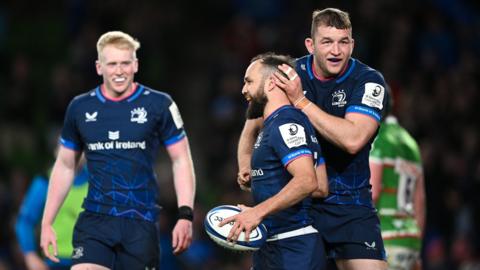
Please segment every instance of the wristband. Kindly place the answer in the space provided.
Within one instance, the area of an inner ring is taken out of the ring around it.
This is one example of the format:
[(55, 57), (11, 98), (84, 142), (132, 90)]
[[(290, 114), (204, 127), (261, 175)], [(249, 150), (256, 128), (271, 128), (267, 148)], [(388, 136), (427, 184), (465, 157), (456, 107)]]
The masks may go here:
[(181, 206), (178, 208), (177, 219), (185, 219), (191, 221), (193, 221), (193, 210), (191, 207), (184, 205), (185, 206)]
[(304, 94), (303, 96), (299, 98), (294, 102), (293, 103), (294, 107), (296, 107), (300, 102), (306, 98), (306, 97)]
[(311, 105), (313, 103), (309, 101), (307, 105), (304, 106), (301, 110), (301, 111), (305, 113), (305, 109)]
[(306, 98), (305, 97), (300, 100), (295, 103), (297, 104), (294, 104), (295, 107), (301, 110), (302, 110), (306, 107), (311, 104), (311, 101), (310, 101)]

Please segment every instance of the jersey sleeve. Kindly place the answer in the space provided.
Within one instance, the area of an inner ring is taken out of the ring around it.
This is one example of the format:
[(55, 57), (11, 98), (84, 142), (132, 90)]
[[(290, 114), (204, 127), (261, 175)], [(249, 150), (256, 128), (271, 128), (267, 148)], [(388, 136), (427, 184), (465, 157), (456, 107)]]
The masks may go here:
[(355, 86), (352, 97), (349, 102), (347, 108), (346, 113), (360, 113), (371, 117), (380, 122), (384, 113), (389, 94), (386, 91), (386, 84), (381, 74), (373, 70), (369, 70), (368, 72), (363, 73)]
[(272, 130), (272, 147), (277, 155), (280, 157), (282, 164), (286, 167), (289, 163), (298, 158), (302, 156), (312, 156), (313, 154), (309, 148), (307, 144), (307, 136), (306, 131), (304, 126), (297, 121), (287, 121), (280, 123), (277, 127)]
[(164, 145), (167, 146), (174, 144), (184, 138), (186, 135), (182, 118), (178, 108), (175, 102), (170, 98), (166, 104), (165, 102), (165, 108), (163, 108), (160, 117), (161, 121), (159, 128), (160, 138)]
[(15, 228), (16, 237), (17, 237), (19, 245), (23, 253), (35, 251), (37, 246), (35, 238), (35, 228), (40, 221), (42, 215), (47, 193), (48, 185), (47, 179), (41, 176), (36, 176), (33, 181), (24, 198), (16, 221)]
[(70, 149), (77, 151), (82, 151), (82, 144), (80, 139), (80, 135), (76, 125), (75, 98), (69, 105), (66, 112), (65, 116), (64, 123), (61, 134), (60, 143), (64, 146)]

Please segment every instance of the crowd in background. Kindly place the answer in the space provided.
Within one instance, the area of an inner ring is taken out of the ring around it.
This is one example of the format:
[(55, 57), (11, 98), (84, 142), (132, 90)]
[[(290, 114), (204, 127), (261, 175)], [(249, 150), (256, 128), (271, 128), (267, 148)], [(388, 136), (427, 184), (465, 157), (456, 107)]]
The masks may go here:
[(243, 126), (246, 103), (241, 93), (244, 71), (252, 57), (259, 53), (273, 51), (297, 57), (305, 55), (304, 39), (309, 36), (312, 10), (335, 6), (349, 12), (352, 20), (355, 45), (353, 56), (382, 72), (394, 91), (395, 111), (400, 121), (418, 141), (421, 148), (426, 181), (427, 225), (422, 255), (425, 269), (468, 269), (474, 265), (480, 268), (480, 155), (480, 122), (476, 113), (480, 102), (480, 2), (471, 0), (435, 0), (405, 1), (383, 0), (335, 1), (251, 0), (175, 1), (143, 1), (111, 0), (97, 1), (65, 0), (58, 3), (46, 1), (7, 0), (0, 3), (0, 217), (0, 269), (23, 269), (23, 264), (13, 232), (13, 222), (24, 194), (33, 176), (52, 165), (54, 147), (68, 102), (75, 96), (97, 86), (101, 80), (93, 68), (96, 57), (95, 42), (104, 31), (122, 30), (137, 38), (142, 43), (138, 53), (140, 68), (135, 80), (156, 89), (170, 93), (180, 108), (190, 141), (198, 181), (194, 241), (189, 251), (177, 258), (170, 255), (169, 236), (174, 220), (176, 207), (168, 159), (164, 152), (157, 166), (163, 211), (161, 225), (165, 232), (162, 238), (163, 269), (249, 269), (250, 255), (223, 250), (210, 241), (203, 230), (203, 216), (208, 209), (221, 204), (251, 203), (251, 196), (238, 188), (236, 181), (236, 152), (238, 137)]

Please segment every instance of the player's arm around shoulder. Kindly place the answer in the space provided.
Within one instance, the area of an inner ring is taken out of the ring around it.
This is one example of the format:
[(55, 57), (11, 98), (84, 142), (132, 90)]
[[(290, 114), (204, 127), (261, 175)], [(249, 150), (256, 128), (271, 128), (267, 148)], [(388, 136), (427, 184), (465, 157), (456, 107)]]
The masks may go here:
[(306, 107), (302, 110), (307, 116), (317, 131), (326, 139), (350, 154), (355, 154), (359, 152), (372, 137), (375, 133), (379, 125), (378, 121), (366, 115), (358, 113), (347, 113), (344, 118), (332, 115), (324, 111), (313, 103), (309, 103), (312, 105)]
[[(300, 79), (295, 72), (290, 71), (291, 79), (288, 79), (276, 73), (276, 84), (282, 89), (287, 92), (290, 100), (295, 107), (303, 111), (307, 116), (315, 128), (324, 138), (351, 154), (355, 154), (360, 151), (363, 147), (371, 138), (378, 128), (378, 121), (366, 115), (358, 113), (347, 113), (344, 117), (340, 117), (330, 114), (319, 107), (315, 102), (308, 99), (303, 93)], [(280, 69), (285, 72), (290, 70), (288, 66), (279, 66)]]

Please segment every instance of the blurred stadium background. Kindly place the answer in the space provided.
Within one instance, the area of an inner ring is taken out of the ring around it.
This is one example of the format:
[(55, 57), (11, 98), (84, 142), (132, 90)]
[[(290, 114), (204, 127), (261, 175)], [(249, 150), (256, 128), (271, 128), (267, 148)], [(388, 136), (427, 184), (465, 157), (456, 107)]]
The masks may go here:
[(351, 14), (355, 42), (354, 57), (381, 71), (393, 89), (396, 99), (396, 115), (420, 143), (426, 178), (427, 206), (427, 229), (422, 253), (425, 269), (480, 269), (480, 157), (480, 124), (478, 112), (480, 79), (480, 2), (473, 0), (429, 0), (407, 1), (383, 0), (333, 1), (253, 0), (173, 1), (79, 0), (47, 1), (5, 0), (0, 2), (0, 228), (0, 269), (24, 269), (12, 226), (23, 196), (33, 176), (51, 166), (53, 146), (63, 120), (64, 111), (71, 98), (96, 86), (102, 79), (95, 74), (96, 40), (106, 30), (123, 30), (140, 40), (142, 46), (139, 51), (140, 66), (137, 81), (172, 95), (181, 110), (191, 142), (198, 183), (196, 210), (195, 240), (191, 250), (177, 258), (170, 256), (169, 236), (176, 207), (168, 158), (164, 154), (157, 165), (162, 197), (161, 203), (165, 208), (161, 221), (163, 232), (163, 269), (248, 269), (250, 258), (248, 254), (235, 254), (216, 247), (203, 231), (203, 216), (211, 207), (225, 203), (250, 203), (250, 195), (239, 190), (236, 183), (236, 145), (244, 120), (245, 103), (240, 93), (244, 71), (251, 57), (269, 50), (298, 57), (307, 54), (302, 41), (309, 35), (311, 14), (314, 9), (333, 7), (344, 9)]

